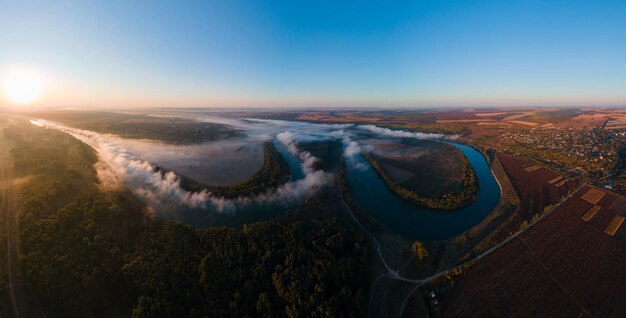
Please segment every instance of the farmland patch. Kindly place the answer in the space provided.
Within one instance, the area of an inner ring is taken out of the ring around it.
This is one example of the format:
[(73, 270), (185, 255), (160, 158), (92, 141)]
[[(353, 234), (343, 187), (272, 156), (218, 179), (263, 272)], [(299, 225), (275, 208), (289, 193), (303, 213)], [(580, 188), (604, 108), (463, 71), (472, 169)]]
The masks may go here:
[(590, 221), (596, 214), (601, 208), (600, 206), (596, 205), (595, 205), (592, 207), (583, 215), (582, 220), (584, 220), (586, 222)]
[(617, 232), (619, 228), (622, 224), (624, 220), (624, 217), (619, 215), (616, 215), (611, 222), (607, 228), (606, 227), (605, 233), (612, 236)]
[(604, 197), (605, 193), (596, 189), (592, 188), (591, 187), (581, 198), (593, 204), (596, 204)]
[[(623, 240), (626, 234), (623, 224), (624, 217), (608, 208), (626, 197), (586, 185), (538, 223), (509, 243), (480, 261), (458, 280), (456, 285), (443, 299), (443, 317), (450, 317), (504, 317), (548, 316), (626, 317), (626, 302), (622, 293), (626, 280), (623, 269), (626, 265), (626, 244)], [(596, 213), (586, 223), (584, 217)], [(594, 205), (588, 201), (589, 197), (599, 204)]]

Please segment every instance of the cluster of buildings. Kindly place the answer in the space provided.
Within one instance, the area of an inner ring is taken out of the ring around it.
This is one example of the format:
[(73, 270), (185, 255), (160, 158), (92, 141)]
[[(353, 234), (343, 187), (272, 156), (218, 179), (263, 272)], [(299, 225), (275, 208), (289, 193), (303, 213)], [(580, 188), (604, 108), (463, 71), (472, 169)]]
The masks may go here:
[(571, 169), (582, 170), (596, 176), (608, 175), (613, 171), (620, 159), (619, 153), (622, 145), (621, 139), (625, 139), (624, 133), (616, 130), (590, 129), (542, 129), (511, 131), (504, 132), (498, 137), (503, 150), (520, 155), (529, 155), (544, 162)]

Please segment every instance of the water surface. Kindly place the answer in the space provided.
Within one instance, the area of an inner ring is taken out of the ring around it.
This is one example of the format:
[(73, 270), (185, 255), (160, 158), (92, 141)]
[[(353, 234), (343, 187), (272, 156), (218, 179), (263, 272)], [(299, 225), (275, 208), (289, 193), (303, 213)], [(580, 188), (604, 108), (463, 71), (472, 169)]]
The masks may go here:
[(449, 143), (462, 151), (474, 169), (479, 181), (479, 192), (475, 202), (465, 208), (453, 211), (446, 211), (434, 210), (417, 206), (408, 202), (394, 194), (363, 157), (359, 155), (355, 158), (362, 168), (356, 168), (356, 165), (348, 165), (347, 169), (349, 182), (354, 198), (359, 206), (387, 228), (412, 240), (435, 241), (452, 237), (462, 233), (480, 222), (493, 210), (500, 198), (500, 189), (483, 155), (471, 147), (455, 143)]

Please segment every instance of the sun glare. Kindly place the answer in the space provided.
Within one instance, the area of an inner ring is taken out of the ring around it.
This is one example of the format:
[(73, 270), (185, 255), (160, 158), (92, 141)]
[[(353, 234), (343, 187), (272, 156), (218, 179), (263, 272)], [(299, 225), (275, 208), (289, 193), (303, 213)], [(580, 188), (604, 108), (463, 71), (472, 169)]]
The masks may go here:
[(18, 104), (29, 104), (35, 101), (40, 95), (42, 91), (42, 82), (39, 76), (34, 72), (23, 70), (19, 70), (10, 73), (4, 76), (2, 86), (5, 94), (10, 100)]

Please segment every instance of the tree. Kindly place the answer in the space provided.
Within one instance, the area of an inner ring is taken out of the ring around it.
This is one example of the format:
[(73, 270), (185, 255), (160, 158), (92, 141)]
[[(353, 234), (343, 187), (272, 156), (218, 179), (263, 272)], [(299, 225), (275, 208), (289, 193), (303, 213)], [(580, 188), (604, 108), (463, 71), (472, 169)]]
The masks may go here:
[(529, 226), (528, 220), (524, 220), (520, 225), (520, 230), (522, 230)]
[(429, 254), (426, 248), (422, 242), (420, 241), (416, 241), (412, 246), (412, 252), (415, 254), (419, 261), (423, 261)]

